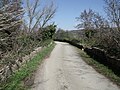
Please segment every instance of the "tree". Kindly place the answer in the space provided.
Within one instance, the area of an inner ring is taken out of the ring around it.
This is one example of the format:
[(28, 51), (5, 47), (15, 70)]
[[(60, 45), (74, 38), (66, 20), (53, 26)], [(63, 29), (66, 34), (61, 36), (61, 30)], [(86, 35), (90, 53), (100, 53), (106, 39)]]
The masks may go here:
[(56, 28), (57, 26), (53, 24), (49, 25), (47, 27), (43, 28), (44, 30), (42, 32), (42, 39), (45, 40), (49, 39), (53, 39), (54, 33), (55, 35)]
[(106, 5), (105, 8), (105, 10), (108, 16), (109, 21), (114, 25), (114, 28), (115, 26), (120, 33), (120, 0), (104, 0)]
[(107, 20), (105, 20), (98, 12), (94, 12), (92, 9), (87, 10), (89, 11), (85, 10), (83, 11), (79, 17), (76, 17), (77, 21), (80, 21), (80, 23), (76, 26), (78, 29), (83, 28), (88, 30), (95, 29), (103, 28), (108, 27), (108, 23)]
[(82, 22), (76, 26), (78, 29), (81, 28), (87, 29), (91, 29), (93, 27), (92, 22), (92, 18), (94, 14), (94, 13), (90, 8), (89, 11), (85, 10), (81, 13), (79, 17), (76, 17), (77, 21), (78, 21)]
[(83, 11), (80, 16), (76, 18), (78, 22), (79, 21), (81, 22), (76, 26), (78, 29), (83, 28), (85, 29), (85, 34), (87, 38), (89, 38), (93, 36), (94, 36), (95, 30), (103, 29), (104, 28), (109, 27), (108, 21), (103, 18), (99, 13), (95, 12), (91, 9), (87, 10), (89, 11), (85, 10)]
[(30, 32), (36, 31), (35, 30), (35, 28), (38, 27), (38, 29), (41, 28), (45, 27), (48, 22), (48, 21), (52, 19), (56, 11), (56, 8), (54, 4), (53, 3), (52, 1), (50, 4), (41, 6), (43, 5), (40, 3), (43, 1), (41, 0), (36, 0), (30, 1), (32, 0), (27, 0), (25, 1), (26, 9), (26, 15), (25, 20), (28, 24), (29, 33)]

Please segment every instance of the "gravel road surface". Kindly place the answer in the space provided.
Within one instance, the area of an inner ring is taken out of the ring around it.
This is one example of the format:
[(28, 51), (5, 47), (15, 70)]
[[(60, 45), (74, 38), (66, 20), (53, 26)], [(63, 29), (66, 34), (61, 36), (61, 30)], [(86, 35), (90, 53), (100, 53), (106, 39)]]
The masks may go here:
[(56, 42), (56, 45), (49, 58), (45, 59), (41, 66), (40, 65), (35, 75), (35, 80), (31, 90), (120, 90), (120, 88), (117, 87), (117, 85), (115, 85), (109, 80), (105, 77), (97, 72), (90, 66), (85, 63), (81, 58), (78, 52), (77, 48), (76, 48), (72, 46), (67, 43), (60, 42)]

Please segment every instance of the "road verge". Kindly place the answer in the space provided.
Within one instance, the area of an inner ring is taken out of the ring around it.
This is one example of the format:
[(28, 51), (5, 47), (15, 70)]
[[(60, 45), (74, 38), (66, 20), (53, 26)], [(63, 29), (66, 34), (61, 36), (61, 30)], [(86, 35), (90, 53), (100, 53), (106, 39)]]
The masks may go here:
[(25, 89), (29, 88), (24, 85), (24, 80), (28, 77), (32, 76), (32, 75), (37, 68), (40, 63), (41, 63), (44, 58), (50, 54), (53, 49), (55, 45), (56, 44), (52, 43), (51, 44), (45, 47), (34, 57), (28, 62), (24, 65), (10, 77), (8, 81), (0, 86), (1, 87), (0, 90), (27, 90)]

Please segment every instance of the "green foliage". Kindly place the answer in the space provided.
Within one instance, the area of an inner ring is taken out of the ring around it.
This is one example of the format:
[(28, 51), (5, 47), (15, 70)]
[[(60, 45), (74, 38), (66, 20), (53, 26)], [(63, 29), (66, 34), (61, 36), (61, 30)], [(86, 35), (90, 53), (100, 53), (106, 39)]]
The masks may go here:
[(76, 40), (78, 39), (74, 38), (78, 36), (77, 35), (75, 36), (72, 32), (68, 31), (65, 31), (61, 29), (59, 29), (55, 34), (55, 35), (54, 39), (67, 40), (71, 40), (69, 41), (77, 39)]
[(52, 39), (48, 39), (46, 40), (41, 42), (40, 45), (40, 46), (45, 47), (43, 46), (47, 46), (52, 42), (54, 41)]
[(56, 29), (57, 26), (55, 25), (50, 25), (48, 26), (44, 28), (43, 27), (42, 36), (43, 41), (44, 40), (48, 39), (52, 39), (55, 33)]
[(85, 30), (85, 34), (87, 38), (92, 38), (95, 34), (95, 30)]
[(55, 39), (61, 39), (65, 38), (65, 31), (61, 29), (59, 29), (55, 34)]

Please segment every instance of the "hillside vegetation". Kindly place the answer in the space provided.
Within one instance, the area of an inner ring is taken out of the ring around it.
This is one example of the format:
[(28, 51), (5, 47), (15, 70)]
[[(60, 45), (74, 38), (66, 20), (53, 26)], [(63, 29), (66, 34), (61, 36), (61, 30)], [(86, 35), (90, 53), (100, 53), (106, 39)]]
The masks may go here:
[[(9, 76), (16, 72), (14, 70), (14, 69), (18, 69), (21, 66), (20, 63), (23, 62), (23, 56), (24, 58), (27, 54), (28, 55), (37, 48), (40, 47), (44, 47), (51, 43), (52, 39), (56, 29), (56, 25), (52, 24), (48, 24), (49, 20), (51, 20), (53, 17), (55, 13), (56, 9), (54, 6), (54, 4), (52, 2), (50, 3), (46, 6), (41, 7), (40, 0), (36, 0), (31, 3), (31, 1), (27, 0), (25, 0), (23, 3), (22, 0), (0, 0), (0, 83), (7, 82)], [(14, 67), (16, 68), (11, 68)], [(32, 6), (32, 10), (31, 8)], [(2, 75), (3, 74), (5, 75)]]

